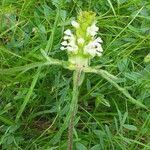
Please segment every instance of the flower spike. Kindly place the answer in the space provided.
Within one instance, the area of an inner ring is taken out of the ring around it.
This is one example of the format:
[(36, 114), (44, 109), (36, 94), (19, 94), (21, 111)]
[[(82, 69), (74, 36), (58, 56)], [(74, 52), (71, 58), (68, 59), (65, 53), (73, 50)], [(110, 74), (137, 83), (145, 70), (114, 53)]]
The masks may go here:
[(102, 47), (101, 45), (103, 41), (102, 40), (100, 37), (96, 37), (97, 34), (99, 29), (96, 25), (95, 13), (92, 12), (82, 11), (77, 18), (77, 21), (73, 20), (72, 19), (71, 24), (74, 28), (74, 32), (72, 33), (73, 32), (69, 29), (67, 29), (64, 33), (64, 41), (60, 44), (62, 45), (61, 50), (67, 50), (69, 61), (71, 63), (77, 65), (84, 66), (88, 66), (90, 62), (91, 59), (96, 56), (101, 56), (103, 51)]

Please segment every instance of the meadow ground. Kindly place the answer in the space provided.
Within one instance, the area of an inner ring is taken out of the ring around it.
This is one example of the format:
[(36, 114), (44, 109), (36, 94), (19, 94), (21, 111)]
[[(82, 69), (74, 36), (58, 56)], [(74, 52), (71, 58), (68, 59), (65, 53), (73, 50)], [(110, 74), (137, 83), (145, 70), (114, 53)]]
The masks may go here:
[(76, 124), (74, 132), (74, 150), (150, 150), (150, 110), (150, 72), (150, 4), (149, 0), (56, 0), (1, 0), (0, 3), (0, 149), (5, 150), (65, 150), (67, 146), (67, 130), (64, 131), (61, 137), (54, 138), (55, 135), (59, 133), (62, 128), (66, 128), (68, 125), (63, 126), (63, 121), (68, 111), (72, 95), (72, 72), (59, 66), (53, 66), (45, 65), (45, 59), (41, 53), (41, 49), (45, 50), (49, 56), (62, 60), (67, 60), (67, 56), (66, 52), (60, 50), (60, 44), (62, 40), (64, 30), (70, 26), (70, 21), (76, 17), (79, 11), (83, 10), (96, 12), (97, 17), (97, 25), (99, 29), (98, 35), (103, 39), (103, 45), (104, 52), (101, 58), (94, 58), (90, 66), (98, 66), (119, 78), (112, 80), (129, 92), (131, 96), (139, 102), (143, 103), (149, 109), (145, 109), (132, 103), (125, 95), (106, 80), (98, 75), (87, 73), (83, 83), (79, 90), (78, 112), (75, 121)]

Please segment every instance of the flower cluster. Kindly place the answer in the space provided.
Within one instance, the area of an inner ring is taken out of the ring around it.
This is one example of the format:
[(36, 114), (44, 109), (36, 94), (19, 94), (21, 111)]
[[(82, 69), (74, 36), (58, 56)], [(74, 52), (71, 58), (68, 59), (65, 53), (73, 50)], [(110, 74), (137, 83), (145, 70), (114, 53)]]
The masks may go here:
[(75, 38), (71, 31), (72, 30), (67, 29), (64, 33), (65, 34), (64, 39), (64, 41), (60, 44), (64, 45), (61, 47), (61, 50), (65, 50), (65, 49), (69, 51), (67, 52), (72, 52), (76, 54), (77, 54), (78, 50), (78, 46), (76, 45)]
[(92, 56), (93, 57), (97, 55), (97, 56), (101, 56), (103, 51), (102, 46), (101, 45), (102, 41), (100, 37), (96, 38), (95, 40), (91, 41), (86, 45), (84, 47), (84, 51), (85, 55), (86, 53)]
[(88, 63), (90, 59), (96, 56), (101, 56), (103, 51), (101, 44), (102, 44), (102, 39), (99, 37), (96, 38), (99, 28), (96, 25), (95, 18), (95, 14), (92, 12), (81, 12), (79, 16), (77, 21), (73, 20), (71, 23), (72, 25), (75, 29), (74, 35), (69, 28), (63, 33), (65, 34), (63, 39), (65, 40), (60, 44), (62, 45), (61, 50), (67, 50), (69, 58), (70, 61), (71, 59), (71, 63), (73, 63), (77, 64), (77, 60), (79, 64), (79, 59), (85, 59), (86, 63), (84, 65)]

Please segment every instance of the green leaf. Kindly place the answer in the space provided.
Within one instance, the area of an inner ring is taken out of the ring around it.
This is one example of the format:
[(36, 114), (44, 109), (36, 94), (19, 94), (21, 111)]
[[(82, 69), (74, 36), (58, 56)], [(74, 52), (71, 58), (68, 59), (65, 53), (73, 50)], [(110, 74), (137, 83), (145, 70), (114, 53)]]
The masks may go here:
[(109, 4), (111, 9), (112, 9), (114, 15), (116, 18), (116, 13), (114, 8), (110, 0), (107, 0)]
[(110, 107), (109, 101), (104, 98), (104, 94), (103, 96), (98, 96), (96, 99), (96, 107), (98, 107), (100, 103), (101, 103), (106, 106), (109, 107)]
[(88, 150), (84, 145), (80, 143), (76, 143), (76, 149), (79, 150)]
[(60, 0), (52, 0), (52, 4), (57, 7), (60, 5)]
[(100, 144), (98, 144), (94, 146), (89, 150), (101, 150), (101, 148)]
[(138, 82), (138, 80), (142, 78), (142, 75), (140, 73), (136, 72), (132, 72), (128, 73), (125, 73), (125, 77), (133, 81)]
[(9, 125), (15, 125), (15, 122), (12, 120), (11, 120), (5, 116), (0, 116), (0, 121), (1, 121), (6, 124)]
[(26, 95), (22, 105), (21, 105), (20, 109), (17, 114), (16, 117), (16, 121), (18, 121), (22, 114), (25, 109), (25, 108), (28, 103), (33, 92), (35, 86), (39, 77), (39, 76), (41, 69), (42, 68), (38, 68), (36, 73), (34, 77), (28, 92), (27, 95)]
[(136, 131), (137, 131), (137, 127), (133, 125), (125, 124), (124, 123), (123, 127), (129, 130)]

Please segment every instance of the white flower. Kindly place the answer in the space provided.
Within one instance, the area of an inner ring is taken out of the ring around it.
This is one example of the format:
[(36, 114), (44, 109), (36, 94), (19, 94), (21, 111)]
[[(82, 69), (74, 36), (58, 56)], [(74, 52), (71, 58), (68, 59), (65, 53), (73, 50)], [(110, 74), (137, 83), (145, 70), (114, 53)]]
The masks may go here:
[(65, 50), (66, 48), (62, 46), (63, 47), (60, 47), (61, 50)]
[(64, 39), (65, 40), (61, 43), (62, 47), (59, 49), (64, 50), (68, 50), (70, 52), (74, 52), (76, 54), (78, 51), (78, 46), (76, 44), (74, 35), (72, 34), (71, 30), (67, 29), (64, 33), (65, 34)]
[(77, 40), (78, 44), (84, 44), (85, 40), (82, 38), (80, 38)]
[(74, 45), (71, 45), (67, 47), (67, 50), (71, 52), (75, 52), (76, 53), (78, 49), (78, 46)]
[(63, 41), (61, 44), (61, 45), (66, 46), (68, 45), (67, 41)]
[(70, 39), (70, 36), (64, 36), (63, 39), (66, 40)]
[(97, 37), (95, 41), (101, 43), (103, 43), (102, 39), (99, 37), (98, 38)]
[(70, 29), (68, 29), (63, 33), (69, 36), (72, 36), (72, 33)]
[(93, 37), (97, 34), (97, 32), (99, 29), (94, 22), (90, 27), (87, 28), (87, 35), (89, 35)]
[(84, 47), (84, 53), (87, 54), (91, 55), (93, 57), (97, 55), (97, 56), (101, 56), (103, 51), (102, 46), (101, 45), (102, 41), (100, 37), (99, 37), (93, 41), (91, 41), (85, 46)]
[(73, 20), (74, 21), (71, 21), (72, 26), (76, 28), (79, 28), (80, 27), (79, 23)]

